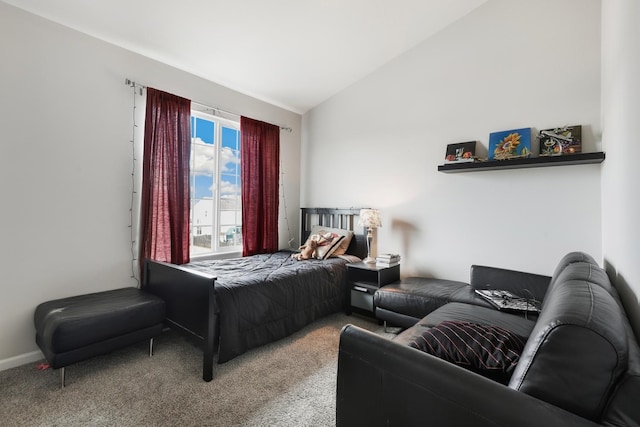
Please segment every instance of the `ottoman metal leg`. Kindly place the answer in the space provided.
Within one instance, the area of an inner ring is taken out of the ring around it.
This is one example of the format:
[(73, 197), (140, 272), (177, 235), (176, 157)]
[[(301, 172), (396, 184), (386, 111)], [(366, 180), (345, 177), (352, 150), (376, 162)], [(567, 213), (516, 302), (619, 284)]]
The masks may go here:
[[(65, 388), (65, 367), (62, 367), (58, 370), (60, 370), (60, 374), (61, 388)], [(150, 338), (149, 345), (149, 357), (153, 356), (153, 346), (154, 338)]]

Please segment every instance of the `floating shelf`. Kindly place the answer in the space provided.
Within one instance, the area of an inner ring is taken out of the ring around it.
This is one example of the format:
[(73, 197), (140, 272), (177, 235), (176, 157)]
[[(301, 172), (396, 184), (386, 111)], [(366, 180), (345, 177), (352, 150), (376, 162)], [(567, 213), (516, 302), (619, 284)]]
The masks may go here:
[(590, 153), (580, 153), (568, 155), (521, 158), (506, 160), (497, 160), (455, 164), (455, 163), (444, 164), (438, 166), (438, 171), (445, 173), (454, 173), (493, 170), (514, 169), (537, 167), (560, 166), (603, 163), (605, 156), (605, 152), (594, 152)]

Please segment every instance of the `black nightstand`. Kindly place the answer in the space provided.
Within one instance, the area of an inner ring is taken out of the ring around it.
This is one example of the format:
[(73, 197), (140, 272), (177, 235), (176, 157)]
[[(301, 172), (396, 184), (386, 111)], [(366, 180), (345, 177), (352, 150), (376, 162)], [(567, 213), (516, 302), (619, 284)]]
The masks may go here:
[(348, 283), (347, 292), (348, 292), (347, 299), (348, 303), (346, 313), (358, 312), (372, 316), (374, 315), (373, 300), (373, 295), (377, 289), (385, 285), (396, 281), (400, 279), (400, 264), (389, 267), (378, 267), (374, 264), (366, 264), (361, 262), (359, 263), (347, 264), (347, 279)]

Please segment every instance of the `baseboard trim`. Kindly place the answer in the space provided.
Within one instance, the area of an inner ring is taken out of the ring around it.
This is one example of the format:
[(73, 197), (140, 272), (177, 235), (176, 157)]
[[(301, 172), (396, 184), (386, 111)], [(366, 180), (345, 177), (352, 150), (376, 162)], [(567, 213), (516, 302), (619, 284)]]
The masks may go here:
[(1, 360), (0, 361), (0, 371), (8, 370), (9, 369), (27, 364), (35, 362), (39, 360), (44, 359), (44, 355), (40, 350), (28, 353)]

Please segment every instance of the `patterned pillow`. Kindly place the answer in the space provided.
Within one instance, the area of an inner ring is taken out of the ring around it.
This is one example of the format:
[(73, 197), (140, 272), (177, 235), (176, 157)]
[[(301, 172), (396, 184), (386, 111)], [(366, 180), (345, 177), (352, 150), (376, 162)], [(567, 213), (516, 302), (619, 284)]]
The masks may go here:
[(317, 243), (317, 247), (315, 253), (315, 258), (322, 260), (329, 258), (339, 245), (344, 238), (344, 236), (329, 232), (326, 232), (321, 234), (314, 234), (310, 235), (309, 240), (315, 240)]
[(409, 345), (418, 349), (502, 383), (507, 383), (518, 361), (525, 344), (526, 339), (503, 328), (459, 321), (444, 321), (426, 331)]
[(332, 233), (345, 237), (341, 239), (339, 245), (326, 257), (332, 256), (336, 256), (345, 254), (354, 235), (353, 231), (346, 230), (335, 228), (326, 227), (318, 225), (313, 225), (311, 231), (310, 235), (318, 234), (320, 235), (328, 233)]

